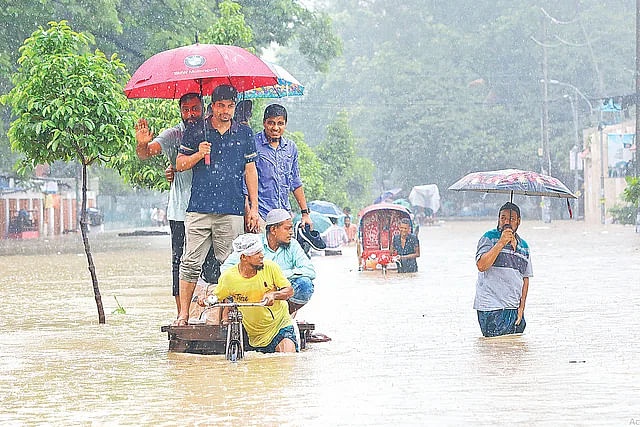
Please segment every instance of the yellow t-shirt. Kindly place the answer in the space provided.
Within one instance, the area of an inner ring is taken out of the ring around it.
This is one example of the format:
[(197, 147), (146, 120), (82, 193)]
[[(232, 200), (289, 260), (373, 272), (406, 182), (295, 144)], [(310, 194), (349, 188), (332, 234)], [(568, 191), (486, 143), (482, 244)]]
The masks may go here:
[[(291, 286), (278, 265), (272, 261), (264, 260), (264, 268), (258, 271), (254, 277), (248, 279), (241, 276), (237, 264), (227, 270), (220, 276), (214, 294), (221, 300), (231, 296), (235, 302), (247, 302), (251, 303), (263, 301), (264, 293)], [(287, 301), (282, 300), (275, 300), (273, 306), (258, 307), (239, 307), (243, 317), (243, 324), (249, 337), (249, 344), (254, 347), (263, 347), (269, 344), (281, 329), (292, 324), (292, 320), (289, 314)]]

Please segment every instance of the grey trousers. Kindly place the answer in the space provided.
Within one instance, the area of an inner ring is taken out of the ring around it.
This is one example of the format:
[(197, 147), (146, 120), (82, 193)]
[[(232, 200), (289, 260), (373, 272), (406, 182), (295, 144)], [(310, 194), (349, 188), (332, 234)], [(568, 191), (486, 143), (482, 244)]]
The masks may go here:
[(180, 279), (192, 283), (196, 283), (203, 263), (211, 246), (212, 246), (216, 257), (221, 264), (232, 253), (232, 241), (238, 236), (244, 232), (244, 217), (239, 215), (211, 214), (187, 212), (185, 222), (186, 245), (180, 265)]

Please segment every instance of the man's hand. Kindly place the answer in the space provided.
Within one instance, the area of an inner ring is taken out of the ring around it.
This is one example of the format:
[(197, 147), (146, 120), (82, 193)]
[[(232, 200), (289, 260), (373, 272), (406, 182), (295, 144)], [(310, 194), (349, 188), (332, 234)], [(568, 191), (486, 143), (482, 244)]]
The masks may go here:
[(515, 324), (516, 326), (519, 325), (522, 319), (524, 311), (524, 307), (519, 307), (517, 313), (517, 318)]
[(266, 306), (271, 306), (274, 304), (275, 298), (274, 292), (267, 292), (264, 296), (262, 301), (264, 302)]
[(211, 143), (207, 142), (208, 141), (204, 141), (200, 143), (198, 151), (202, 156), (203, 159), (206, 154), (210, 154), (211, 150)]
[(517, 241), (515, 235), (513, 231), (510, 227), (504, 227), (501, 236), (499, 240), (503, 247), (510, 243), (515, 251), (517, 246)]
[(174, 181), (174, 177), (175, 169), (174, 170), (173, 166), (169, 165), (165, 171), (165, 177), (168, 182), (171, 183)]
[(301, 222), (303, 226), (306, 224), (308, 224), (310, 228), (310, 230), (313, 230), (313, 223), (308, 213), (306, 213), (301, 215)]
[(146, 119), (140, 118), (135, 126), (136, 138), (138, 144), (147, 144), (153, 140), (154, 133), (149, 129)]
[(253, 207), (251, 208), (250, 208), (248, 213), (246, 214), (245, 219), (247, 226), (247, 228), (252, 232), (256, 232), (259, 228), (259, 218), (258, 211), (257, 207)]

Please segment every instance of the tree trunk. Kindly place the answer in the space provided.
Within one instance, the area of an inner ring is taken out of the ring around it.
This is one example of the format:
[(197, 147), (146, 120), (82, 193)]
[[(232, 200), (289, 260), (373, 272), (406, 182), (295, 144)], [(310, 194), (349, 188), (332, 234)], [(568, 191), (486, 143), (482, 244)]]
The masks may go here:
[(88, 268), (91, 275), (95, 299), (98, 311), (99, 321), (100, 325), (105, 323), (105, 316), (96, 274), (88, 239), (87, 232), (88, 234), (87, 217), (87, 166), (83, 162), (82, 177), (82, 200), (80, 225), (83, 242), (88, 263)]

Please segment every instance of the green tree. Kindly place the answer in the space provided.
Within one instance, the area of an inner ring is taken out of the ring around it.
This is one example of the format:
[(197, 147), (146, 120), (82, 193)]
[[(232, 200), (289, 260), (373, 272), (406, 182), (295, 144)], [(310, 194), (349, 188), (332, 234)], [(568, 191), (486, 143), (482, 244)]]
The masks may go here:
[(327, 125), (327, 135), (325, 139), (316, 149), (317, 155), (324, 165), (322, 176), (325, 189), (324, 193), (325, 199), (341, 206), (351, 205), (356, 206), (364, 206), (370, 202), (370, 188), (373, 177), (373, 164), (369, 159), (358, 157), (356, 153), (356, 142), (350, 127), (347, 113), (343, 111), (338, 113), (335, 121)]
[[(325, 188), (323, 178), (324, 163), (320, 161), (318, 157), (314, 152), (304, 141), (304, 135), (300, 132), (288, 132), (286, 136), (294, 141), (298, 150), (298, 161), (300, 170), (300, 174), (304, 187), (305, 196), (308, 201), (322, 199), (324, 198)], [(298, 205), (293, 198), (291, 205), (297, 209)]]
[(131, 141), (132, 118), (122, 88), (128, 77), (123, 63), (114, 55), (108, 59), (100, 50), (88, 51), (89, 44), (93, 42), (92, 37), (73, 31), (65, 21), (49, 23), (49, 29), (40, 28), (25, 40), (20, 50), (19, 69), (12, 75), (13, 89), (1, 101), (10, 105), (15, 119), (10, 125), (9, 136), (13, 149), (21, 152), (25, 156), (18, 171), (24, 172), (40, 163), (50, 163), (56, 160), (81, 162), (82, 168), (82, 191), (81, 230), (99, 316), (99, 323), (106, 322), (95, 269), (87, 236), (86, 194), (87, 188), (87, 169), (89, 165), (103, 163), (121, 151), (122, 147)]

